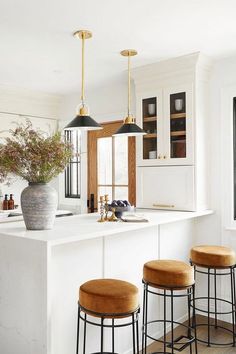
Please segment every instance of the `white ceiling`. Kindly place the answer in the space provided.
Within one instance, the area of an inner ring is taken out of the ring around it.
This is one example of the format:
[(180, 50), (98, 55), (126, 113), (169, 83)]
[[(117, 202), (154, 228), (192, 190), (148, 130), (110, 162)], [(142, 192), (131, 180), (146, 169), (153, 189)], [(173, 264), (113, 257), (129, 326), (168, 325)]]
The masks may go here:
[(64, 94), (80, 90), (80, 42), (71, 36), (74, 31), (81, 28), (90, 29), (93, 33), (94, 37), (86, 42), (86, 83), (91, 87), (96, 87), (121, 76), (126, 68), (126, 59), (118, 55), (119, 51), (126, 48), (136, 48), (140, 54), (133, 59), (133, 66), (138, 66), (164, 59), (197, 51), (201, 51), (214, 58), (236, 54), (236, 0), (102, 0), (0, 0), (0, 84), (6, 84), (49, 92)]

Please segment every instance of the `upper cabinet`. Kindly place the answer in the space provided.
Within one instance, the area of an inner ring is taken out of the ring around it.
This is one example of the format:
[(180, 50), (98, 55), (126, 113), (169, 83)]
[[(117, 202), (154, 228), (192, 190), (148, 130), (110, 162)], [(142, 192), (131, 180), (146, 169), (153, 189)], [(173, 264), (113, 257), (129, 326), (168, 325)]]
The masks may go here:
[(147, 134), (138, 139), (137, 158), (137, 162), (139, 166), (170, 165), (188, 165), (193, 163), (193, 125), (192, 123), (193, 109), (192, 105), (193, 101), (193, 90), (191, 85), (185, 85), (158, 90), (155, 92), (139, 96), (137, 105), (138, 109), (137, 115), (138, 123), (145, 130)]
[[(176, 58), (137, 68), (133, 70), (133, 77), (135, 86), (136, 102), (136, 114), (137, 124), (145, 130), (146, 135), (136, 138), (137, 188), (137, 206), (142, 207), (183, 210), (198, 210), (207, 208), (208, 178), (208, 164), (207, 159), (208, 153), (207, 130), (209, 117), (208, 112), (209, 101), (208, 86), (210, 75), (211, 63), (209, 59), (200, 53), (195, 53), (185, 56)], [(152, 191), (156, 184), (155, 193)], [(192, 187), (185, 189), (187, 185)]]
[[(205, 113), (208, 102), (206, 84), (208, 80), (209, 70), (209, 64), (208, 59), (198, 53), (193, 54), (137, 68), (133, 70), (133, 76), (135, 85), (136, 99), (136, 114), (137, 124), (141, 126), (147, 133), (145, 136), (137, 138), (137, 166), (182, 165), (194, 165), (196, 154), (196, 134), (200, 127), (202, 130), (202, 117)], [(200, 135), (204, 136), (204, 132)]]

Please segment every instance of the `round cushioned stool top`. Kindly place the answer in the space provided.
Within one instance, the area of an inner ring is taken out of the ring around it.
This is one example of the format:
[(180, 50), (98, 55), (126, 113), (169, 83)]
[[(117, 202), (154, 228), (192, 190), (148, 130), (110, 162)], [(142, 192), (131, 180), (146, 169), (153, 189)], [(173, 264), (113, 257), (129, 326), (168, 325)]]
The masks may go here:
[(144, 264), (143, 271), (143, 280), (157, 287), (171, 289), (175, 289), (188, 287), (194, 284), (194, 269), (189, 265), (181, 261), (173, 260), (153, 260)]
[(125, 281), (114, 279), (98, 279), (94, 280), (91, 280), (87, 282), (80, 286), (79, 295), (79, 302), (81, 306), (89, 311), (99, 314), (126, 314), (131, 313), (137, 310), (139, 306), (138, 289), (137, 287), (130, 283)]
[(196, 246), (191, 249), (190, 254), (191, 261), (195, 264), (201, 266), (216, 268), (220, 268), (229, 267), (235, 265), (236, 261), (235, 253), (231, 248), (220, 246), (215, 246), (204, 245), (200, 246)]

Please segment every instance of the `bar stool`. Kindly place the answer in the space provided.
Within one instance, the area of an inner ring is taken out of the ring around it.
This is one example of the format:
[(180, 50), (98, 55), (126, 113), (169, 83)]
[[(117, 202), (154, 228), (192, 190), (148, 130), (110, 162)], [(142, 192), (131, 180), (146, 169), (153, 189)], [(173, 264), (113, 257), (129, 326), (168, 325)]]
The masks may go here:
[[(86, 354), (86, 338), (87, 324), (97, 326), (101, 328), (100, 343), (100, 352), (104, 354), (104, 328), (108, 328), (111, 330), (112, 346), (112, 353), (115, 353), (115, 328), (121, 327), (132, 326), (132, 332), (133, 354), (138, 354), (139, 350), (138, 327), (139, 300), (138, 295), (138, 288), (132, 284), (125, 281), (114, 279), (98, 279), (96, 280), (91, 280), (80, 286), (79, 292), (78, 311), (77, 334), (77, 340), (76, 353), (78, 354), (79, 350), (80, 322), (81, 319), (84, 323), (83, 330), (83, 354)], [(119, 319), (124, 319), (121, 324)]]
[[(144, 296), (143, 299), (143, 316), (142, 339), (142, 354), (147, 353), (147, 338), (157, 342), (163, 343), (164, 351), (159, 352), (155, 352), (155, 354), (162, 353), (174, 353), (174, 350), (181, 351), (189, 346), (191, 354), (192, 352), (192, 344), (195, 343), (195, 353), (197, 353), (196, 331), (194, 328), (195, 312), (193, 307), (193, 319), (191, 322), (191, 297), (194, 304), (194, 268), (181, 261), (171, 260), (153, 260), (144, 264), (143, 271)], [(149, 294), (162, 297), (164, 302), (163, 307), (163, 319), (148, 321), (148, 310)], [(187, 303), (188, 323), (187, 325), (174, 320), (174, 298), (187, 298)], [(154, 323), (160, 323), (164, 325), (164, 339), (156, 339), (148, 332), (148, 325), (153, 324)], [(187, 335), (182, 335), (175, 339), (174, 338), (174, 325), (178, 325), (187, 331)], [(167, 299), (170, 299), (170, 320), (167, 319)], [(167, 324), (170, 324), (171, 330), (171, 336), (170, 340), (167, 340)], [(167, 351), (169, 347), (172, 351)]]
[[(202, 301), (207, 300), (207, 310), (202, 309), (204, 308), (194, 307), (198, 311), (207, 314), (207, 323), (196, 324), (197, 328), (201, 326), (207, 326), (207, 341), (198, 337), (198, 341), (206, 344), (210, 347), (211, 345), (218, 346), (235, 346), (235, 334), (236, 313), (235, 308), (236, 302), (235, 279), (236, 256), (234, 251), (228, 247), (203, 245), (204, 246), (196, 246), (191, 249), (190, 254), (190, 262), (194, 267), (196, 275), (198, 273), (207, 275), (207, 296), (196, 297), (196, 303), (198, 300)], [(217, 297), (217, 280), (219, 276), (224, 277), (228, 275), (230, 278), (230, 301)], [(219, 328), (232, 334), (232, 341), (227, 343), (217, 343), (211, 341), (211, 327)], [(224, 326), (218, 325), (218, 315), (225, 315), (227, 314), (231, 314), (232, 322), (232, 329), (226, 328)], [(230, 305), (230, 311), (220, 311), (217, 309), (218, 303)], [(214, 324), (210, 323), (211, 315), (214, 315)], [(211, 283), (212, 278), (214, 278), (214, 289), (211, 288), (212, 284)], [(211, 302), (214, 302), (214, 312), (211, 308)], [(214, 294), (215, 295), (211, 296), (211, 291), (213, 290)]]

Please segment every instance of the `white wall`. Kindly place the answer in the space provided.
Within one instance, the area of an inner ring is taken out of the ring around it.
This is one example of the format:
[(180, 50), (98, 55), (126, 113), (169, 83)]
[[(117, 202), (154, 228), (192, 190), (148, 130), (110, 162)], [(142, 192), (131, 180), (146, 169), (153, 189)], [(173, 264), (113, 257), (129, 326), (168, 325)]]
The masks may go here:
[[(226, 207), (228, 213), (230, 212), (229, 208), (225, 203), (225, 196), (230, 188), (227, 177), (229, 170), (225, 164), (228, 157), (225, 153), (225, 148), (229, 143), (230, 136), (228, 136), (224, 126), (230, 123), (232, 116), (228, 114), (229, 109), (223, 100), (224, 93), (230, 87), (235, 87), (235, 97), (236, 95), (236, 57), (221, 59), (213, 65), (210, 87), (210, 112), (208, 132), (209, 142), (210, 184), (210, 206), (216, 213), (210, 217), (199, 219), (196, 223), (196, 242), (200, 244), (208, 243), (213, 244), (228, 244), (236, 249), (236, 230), (230, 232), (225, 230), (228, 226), (224, 216), (224, 211)], [(233, 103), (230, 100), (230, 105)], [(230, 164), (234, 162), (229, 161)]]
[[(126, 73), (124, 72), (114, 81), (107, 81), (107, 84), (104, 86), (93, 88), (92, 90), (86, 89), (86, 102), (90, 109), (90, 114), (93, 118), (99, 122), (103, 122), (113, 120), (118, 120), (123, 119), (127, 111), (127, 80)], [(63, 97), (61, 102), (60, 119), (64, 121), (69, 121), (75, 116), (76, 108), (80, 102), (80, 92)], [(132, 108), (134, 112), (135, 107), (134, 90), (132, 85), (132, 91), (133, 95), (132, 100)]]
[[(0, 86), (0, 131), (7, 130), (11, 127), (15, 127), (11, 124), (19, 119), (19, 115), (22, 116), (20, 120), (26, 115), (31, 115), (30, 119), (35, 127), (39, 127), (43, 130), (50, 130), (50, 127), (54, 127), (53, 130), (57, 125), (57, 121), (59, 114), (59, 105), (61, 100), (60, 96), (51, 95), (40, 92), (13, 87), (5, 86)], [(15, 204), (19, 204), (21, 191), (27, 186), (27, 183), (17, 178), (14, 178), (13, 182), (9, 187), (4, 184), (1, 187), (4, 194), (14, 193)], [(58, 190), (58, 182), (56, 178), (51, 184)], [(0, 133), (0, 138), (5, 134)]]

